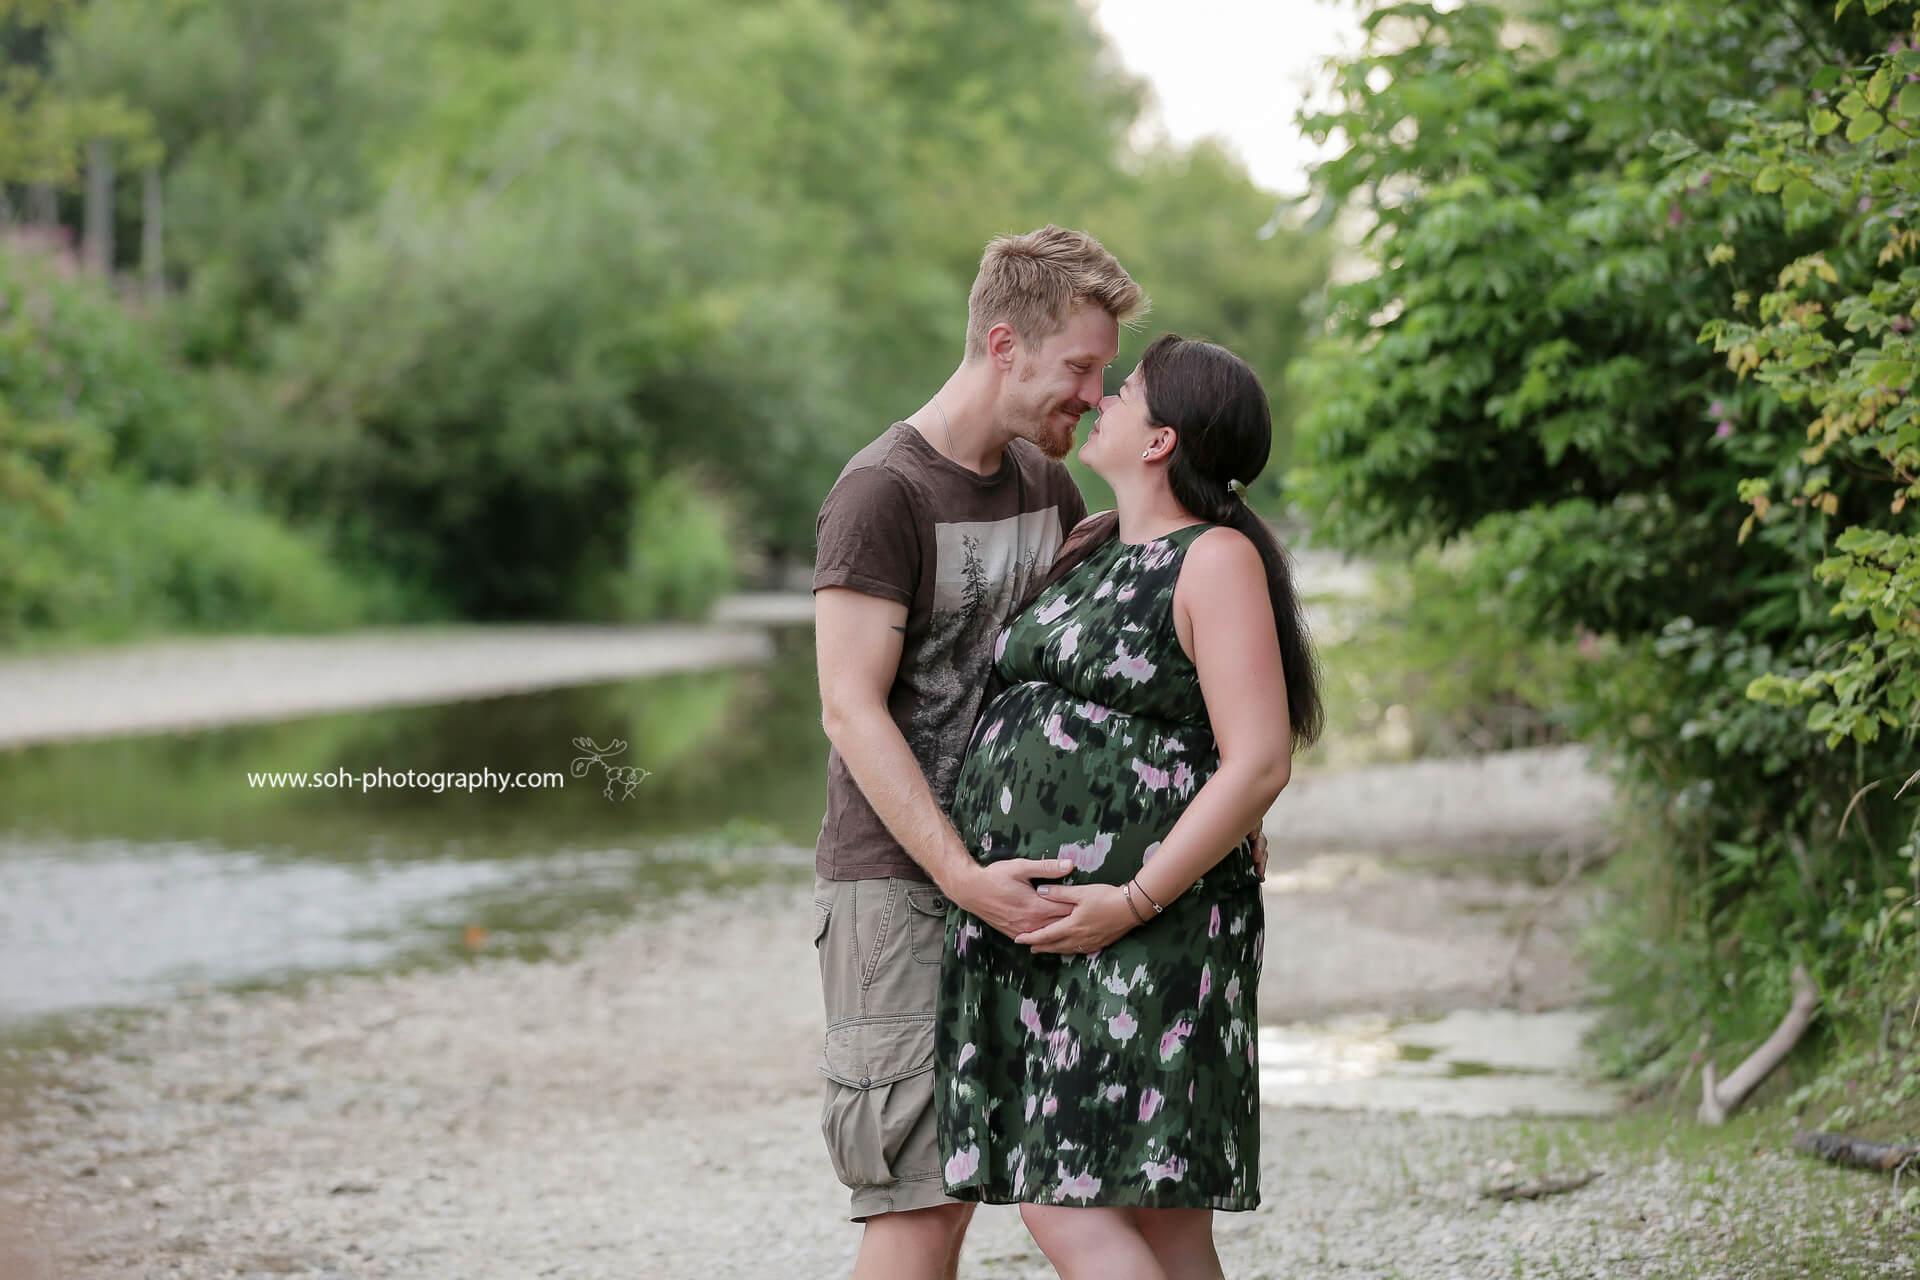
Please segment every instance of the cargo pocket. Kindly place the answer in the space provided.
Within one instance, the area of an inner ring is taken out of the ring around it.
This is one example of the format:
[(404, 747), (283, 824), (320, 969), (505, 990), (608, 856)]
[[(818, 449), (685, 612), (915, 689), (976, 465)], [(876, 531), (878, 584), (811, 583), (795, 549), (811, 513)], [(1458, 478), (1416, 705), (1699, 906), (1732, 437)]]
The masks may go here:
[(934, 1018), (931, 1014), (898, 1014), (848, 1020), (828, 1029), (819, 1072), (828, 1080), (822, 1115), (822, 1131), (838, 1178), (850, 1188), (888, 1185), (903, 1177), (924, 1176), (928, 1170), (899, 1168), (903, 1146), (933, 1101)]
[(829, 923), (831, 914), (831, 904), (825, 901), (814, 900), (814, 914), (813, 943), (817, 951), (821, 945)]
[(942, 960), (948, 902), (935, 886), (912, 887), (905, 892), (910, 916), (906, 923), (909, 949), (914, 959), (923, 963), (937, 964)]

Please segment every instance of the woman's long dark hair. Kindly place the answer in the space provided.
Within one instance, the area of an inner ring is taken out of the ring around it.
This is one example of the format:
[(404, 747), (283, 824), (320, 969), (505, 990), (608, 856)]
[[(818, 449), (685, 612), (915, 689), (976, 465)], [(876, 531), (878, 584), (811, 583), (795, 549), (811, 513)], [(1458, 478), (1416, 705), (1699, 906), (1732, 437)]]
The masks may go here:
[[(1148, 415), (1152, 423), (1172, 428), (1178, 436), (1168, 470), (1169, 489), (1181, 506), (1196, 517), (1235, 528), (1252, 541), (1263, 560), (1281, 653), (1291, 727), (1296, 747), (1317, 740), (1324, 722), (1318, 665), (1294, 585), (1289, 557), (1266, 523), (1229, 487), (1228, 480), (1250, 483), (1266, 466), (1271, 448), (1271, 415), (1267, 398), (1253, 370), (1235, 354), (1216, 344), (1165, 334), (1151, 343), (1141, 357)], [(1073, 532), (1045, 576), (1029, 590), (1016, 615), (1118, 533), (1118, 512), (1108, 511), (1091, 518)]]

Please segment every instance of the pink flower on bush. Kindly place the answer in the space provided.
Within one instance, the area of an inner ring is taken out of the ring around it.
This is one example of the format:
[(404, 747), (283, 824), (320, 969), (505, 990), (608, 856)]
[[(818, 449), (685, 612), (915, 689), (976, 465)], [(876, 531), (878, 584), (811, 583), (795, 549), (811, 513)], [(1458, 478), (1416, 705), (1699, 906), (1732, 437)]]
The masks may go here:
[(1081, 631), (1081, 626), (1077, 621), (1065, 628), (1059, 638), (1059, 657), (1063, 659), (1071, 657), (1077, 650), (1078, 641)]
[(1229, 980), (1224, 992), (1225, 999), (1229, 1005), (1236, 1004), (1240, 991), (1240, 980), (1237, 975)]
[(974, 1043), (970, 1042), (963, 1045), (956, 1059), (956, 1070), (963, 1069), (966, 1065), (976, 1054), (976, 1047)]
[(1108, 1020), (1108, 1031), (1117, 1042), (1126, 1043), (1135, 1035), (1138, 1029), (1138, 1022), (1131, 1014), (1124, 1010)]
[(1214, 938), (1219, 936), (1221, 925), (1221, 913), (1217, 904), (1211, 908), (1208, 931), (1208, 937)]
[(1198, 1002), (1203, 1005), (1212, 988), (1210, 964), (1203, 964), (1203, 970), (1200, 978)]
[(1097, 724), (1104, 722), (1112, 713), (1109, 707), (1089, 701), (1079, 705), (1077, 709), (1080, 715), (1090, 723)]
[(1035, 612), (1035, 621), (1043, 625), (1051, 624), (1064, 614), (1069, 606), (1069, 599), (1063, 594), (1059, 594)]
[(1156, 1089), (1150, 1087), (1142, 1093), (1138, 1115), (1139, 1121), (1143, 1123), (1151, 1120), (1159, 1111), (1164, 1101), (1164, 1095)]
[(1056, 1096), (1048, 1095), (1041, 1104), (1041, 1112), (1043, 1116), (1051, 1116), (1057, 1113), (1058, 1103)]
[(1062, 716), (1056, 712), (1050, 716), (1045, 723), (1043, 732), (1048, 743), (1061, 750), (1072, 751), (1077, 749), (1077, 741), (1062, 730)]
[(1177, 764), (1173, 774), (1173, 784), (1176, 790), (1184, 797), (1189, 794), (1193, 787), (1196, 776), (1186, 762), (1182, 761)]

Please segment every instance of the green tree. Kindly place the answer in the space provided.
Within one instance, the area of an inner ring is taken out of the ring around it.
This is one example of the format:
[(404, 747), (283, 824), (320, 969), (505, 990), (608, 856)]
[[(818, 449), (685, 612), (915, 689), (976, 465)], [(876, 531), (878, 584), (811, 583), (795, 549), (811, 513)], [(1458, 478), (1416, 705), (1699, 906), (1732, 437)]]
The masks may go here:
[[(1699, 335), (1729, 304), (1785, 288), (1780, 271), (1845, 234), (1850, 202), (1732, 179), (1717, 154), (1745, 155), (1755, 121), (1804, 120), (1806, 86), (1824, 65), (1861, 63), (1900, 30), (1886, 19), (1801, 3), (1713, 5), (1550, 0), (1517, 17), (1491, 4), (1381, 6), (1369, 16), (1370, 49), (1340, 69), (1338, 105), (1307, 122), (1320, 137), (1340, 129), (1353, 145), (1316, 174), (1320, 193), (1365, 215), (1377, 273), (1332, 294), (1328, 343), (1301, 371), (1311, 405), (1303, 480), (1323, 529), (1354, 546), (1401, 547), (1464, 541), (1475, 550), (1475, 584), (1527, 632), (1543, 638), (1605, 637), (1569, 692), (1584, 731), (1612, 748), (1633, 786), (1637, 838), (1622, 863), (1654, 891), (1633, 904), (1638, 934), (1618, 934), (1608, 971), (1645, 1032), (1630, 1056), (1677, 1064), (1706, 1020), (1728, 1038), (1747, 1038), (1776, 1017), (1793, 960), (1807, 958), (1826, 982), (1841, 1020), (1873, 1018), (1888, 995), (1856, 941), (1886, 885), (1902, 882), (1914, 808), (1893, 798), (1910, 769), (1906, 743), (1863, 741), (1839, 755), (1803, 729), (1804, 713), (1747, 696), (1756, 679), (1801, 676), (1824, 648), (1847, 643), (1847, 623), (1814, 573), (1845, 520), (1888, 507), (1886, 470), (1829, 468), (1817, 494), (1741, 540), (1755, 476), (1809, 481), (1805, 425), (1771, 383), (1737, 383)], [(1654, 141), (1679, 121), (1689, 137), (1675, 165)]]

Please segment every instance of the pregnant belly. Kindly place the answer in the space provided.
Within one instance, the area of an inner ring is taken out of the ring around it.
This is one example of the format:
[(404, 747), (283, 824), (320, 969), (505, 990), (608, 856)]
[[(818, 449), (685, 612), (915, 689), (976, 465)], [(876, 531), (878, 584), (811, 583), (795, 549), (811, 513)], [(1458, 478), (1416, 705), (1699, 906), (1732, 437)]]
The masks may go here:
[(950, 813), (957, 829), (978, 861), (985, 863), (1011, 858), (1068, 858), (1078, 869), (1064, 882), (1123, 884), (1151, 858), (1194, 794), (1219, 764), (1211, 736), (1192, 727), (1103, 707), (1048, 683), (1030, 682), (1007, 689), (983, 713), (962, 764)]

